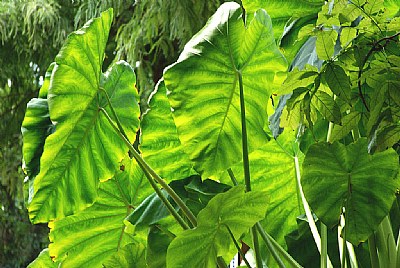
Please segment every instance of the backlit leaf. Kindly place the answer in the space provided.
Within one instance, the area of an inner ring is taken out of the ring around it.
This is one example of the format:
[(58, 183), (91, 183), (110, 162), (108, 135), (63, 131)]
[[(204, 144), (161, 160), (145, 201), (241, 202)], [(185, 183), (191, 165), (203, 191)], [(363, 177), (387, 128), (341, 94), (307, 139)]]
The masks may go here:
[(249, 148), (251, 152), (267, 140), (267, 134), (263, 131), (267, 124), (266, 104), (276, 85), (272, 84), (277, 82), (276, 77), (286, 70), (286, 61), (276, 46), (273, 36), (271, 21), (265, 10), (258, 10), (246, 29), (243, 23), (241, 7), (235, 3), (224, 3), (211, 18), (205, 27), (189, 41), (177, 62), (168, 68), (164, 73), (165, 85), (171, 93), (167, 94), (173, 111), (173, 115), (184, 150), (196, 164), (195, 169), (204, 177), (214, 174), (241, 160), (241, 129), (238, 73), (242, 73), (246, 106), (247, 131), (249, 136)]
[(99, 108), (103, 108), (112, 116), (111, 111), (103, 92), (102, 87), (108, 93), (112, 104), (129, 138), (133, 141), (139, 122), (138, 94), (134, 86), (135, 82), (135, 75), (132, 68), (127, 63), (119, 62), (109, 68), (105, 74), (101, 72), (105, 48), (112, 19), (112, 9), (103, 13), (101, 17), (91, 20), (81, 29), (71, 34), (57, 57), (48, 92), (48, 104), (51, 121), (56, 125), (56, 131), (47, 138), (44, 147), (44, 151), (40, 161), (40, 172), (34, 180), (34, 196), (28, 208), (31, 221), (35, 223), (58, 219), (77, 212), (87, 207), (93, 203), (97, 195), (98, 183), (112, 177), (122, 159), (127, 151), (126, 147)]
[[(278, 138), (277, 140), (273, 139), (263, 146), (253, 152), (249, 156), (250, 164), (251, 184), (253, 189), (262, 189), (269, 198), (268, 212), (263, 222), (263, 226), (267, 232), (275, 238), (281, 245), (285, 246), (284, 236), (296, 229), (296, 217), (303, 213), (303, 207), (298, 205), (302, 203), (297, 194), (297, 188), (294, 158), (297, 154), (301, 165), (303, 156), (299, 150), (294, 151), (297, 147), (294, 136), (293, 131), (285, 130)], [(243, 164), (242, 162), (232, 166), (232, 170), (240, 185), (244, 184), (243, 175)], [(224, 183), (230, 180), (226, 173), (220, 178)]]
[(323, 30), (319, 30), (316, 34), (317, 38), (316, 43), (316, 51), (319, 58), (320, 59), (324, 60), (328, 60), (333, 56), (334, 52), (334, 48), (338, 35), (338, 34), (335, 30), (331, 29), (321, 29)]

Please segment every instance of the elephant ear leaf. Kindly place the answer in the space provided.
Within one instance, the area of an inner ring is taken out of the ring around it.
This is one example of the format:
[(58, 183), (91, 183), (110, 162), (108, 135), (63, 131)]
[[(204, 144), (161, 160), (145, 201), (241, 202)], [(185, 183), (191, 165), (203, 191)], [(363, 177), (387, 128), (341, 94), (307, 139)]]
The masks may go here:
[(311, 145), (305, 157), (303, 164), (302, 186), (307, 200), (319, 219), (329, 227), (333, 227), (338, 224), (340, 215), (344, 206), (346, 224), (344, 228), (347, 240), (355, 245), (366, 240), (388, 214), (396, 197), (395, 193), (399, 184), (397, 176), (399, 166), (397, 153), (392, 149), (369, 155), (366, 137), (346, 146), (337, 142), (330, 144), (325, 142)]
[(241, 7), (235, 3), (224, 3), (210, 19), (205, 27), (191, 39), (184, 49), (177, 62), (164, 71), (165, 84), (169, 92), (168, 96), (172, 109), (180, 140), (185, 151), (194, 162), (196, 170), (204, 177), (215, 174), (241, 160), (241, 115), (239, 89), (239, 77), (242, 77), (244, 90), (248, 131), (250, 137), (249, 144), (250, 152), (266, 141), (267, 137), (264, 130), (267, 123), (266, 105), (280, 74), (287, 70), (286, 61), (276, 46), (273, 34), (271, 21), (266, 11), (259, 9), (247, 28), (243, 23)]
[(47, 94), (47, 98), (50, 120), (55, 126), (55, 132), (47, 137), (40, 161), (40, 171), (34, 180), (31, 190), (33, 197), (28, 206), (30, 218), (33, 223), (44, 222), (55, 219), (59, 219), (77, 212), (89, 206), (95, 201), (99, 181), (103, 181), (112, 177), (127, 150), (107, 119), (102, 110), (112, 113), (104, 92), (107, 93), (117, 115), (129, 138), (133, 140), (138, 127), (139, 108), (137, 103), (138, 95), (134, 85), (136, 81), (134, 71), (127, 63), (119, 62), (114, 65), (103, 75), (102, 70), (105, 48), (112, 20), (112, 9), (102, 13), (101, 17), (89, 21), (84, 27), (70, 35), (56, 58), (55, 64)]

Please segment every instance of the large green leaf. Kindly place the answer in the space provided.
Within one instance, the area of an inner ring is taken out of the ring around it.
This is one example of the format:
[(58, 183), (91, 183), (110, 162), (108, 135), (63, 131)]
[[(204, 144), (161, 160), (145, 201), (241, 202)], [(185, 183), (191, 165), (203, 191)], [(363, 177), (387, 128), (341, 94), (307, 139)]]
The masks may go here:
[(172, 117), (170, 105), (166, 94), (166, 90), (164, 82), (160, 81), (151, 95), (149, 103), (150, 110), (147, 111), (143, 117), (141, 124), (141, 141), (140, 148), (144, 158), (151, 167), (162, 177), (168, 181), (185, 178), (195, 173), (192, 167), (193, 165), (184, 151), (178, 136), (176, 127)]
[(112, 114), (102, 89), (106, 90), (117, 114), (129, 138), (133, 139), (139, 123), (139, 108), (137, 102), (138, 97), (135, 87), (135, 75), (132, 68), (124, 62), (119, 62), (114, 65), (103, 75), (102, 70), (103, 57), (112, 18), (112, 10), (102, 13), (102, 17), (90, 21), (81, 29), (71, 34), (57, 57), (48, 92), (48, 104), (51, 121), (56, 125), (56, 131), (46, 139), (43, 154), (40, 161), (40, 171), (34, 182), (34, 196), (28, 208), (31, 221), (35, 223), (57, 219), (78, 212), (94, 202), (97, 195), (98, 182), (112, 177), (127, 150), (125, 146), (111, 126), (99, 108), (103, 108)]
[(235, 3), (224, 3), (211, 18), (206, 25), (185, 47), (177, 62), (168, 68), (164, 73), (165, 85), (170, 92), (168, 96), (173, 112), (174, 119), (177, 126), (179, 137), (186, 152), (195, 163), (195, 168), (204, 177), (225, 169), (241, 159), (241, 127), (238, 73), (242, 73), (246, 106), (246, 114), (250, 151), (262, 145), (268, 137), (263, 130), (267, 124), (266, 103), (273, 90), (275, 78), (286, 70), (286, 61), (277, 48), (273, 36), (271, 21), (265, 10), (258, 10), (246, 29), (243, 23), (242, 11), (239, 5)]
[[(297, 188), (294, 158), (297, 154), (301, 165), (303, 157), (294, 141), (294, 135), (288, 130), (279, 136), (277, 140), (272, 140), (249, 155), (251, 179), (252, 188), (257, 189), (263, 189), (269, 198), (268, 212), (263, 222), (263, 226), (269, 234), (271, 234), (281, 245), (285, 245), (284, 236), (297, 229), (296, 217), (303, 213), (303, 209), (301, 205), (301, 200), (298, 194)], [(243, 173), (243, 163), (238, 163), (232, 167), (232, 171), (240, 184), (244, 184)], [(224, 176), (220, 178), (224, 183), (229, 180), (225, 172)]]
[[(90, 207), (74, 215), (48, 223), (51, 230), (49, 235), (51, 244), (49, 246), (51, 256), (56, 260), (61, 262), (64, 267), (100, 267), (111, 256), (127, 244), (137, 241), (138, 239), (125, 232), (124, 220), (131, 210), (140, 204), (152, 191), (143, 175), (142, 171), (134, 160), (125, 159), (122, 163), (124, 171), (118, 171), (114, 178), (100, 184), (98, 197), (95, 203)], [(115, 260), (121, 260), (123, 254), (114, 257)]]
[(237, 240), (257, 222), (265, 217), (268, 199), (265, 192), (260, 191), (244, 192), (244, 187), (237, 186), (224, 193), (219, 194), (213, 198), (203, 210), (198, 214), (198, 225), (195, 229), (187, 230), (181, 233), (173, 240), (168, 248), (167, 255), (167, 267), (172, 267), (176, 268), (183, 267), (193, 267), (202, 268), (215, 267), (218, 255), (230, 260), (235, 252), (227, 227), (228, 226)]
[(311, 207), (321, 221), (329, 227), (333, 227), (338, 224), (340, 214), (344, 206), (346, 222), (345, 226), (346, 239), (352, 243), (357, 244), (366, 240), (371, 233), (375, 230), (383, 219), (389, 212), (395, 199), (395, 192), (400, 183), (396, 177), (399, 167), (398, 156), (393, 149), (372, 155), (368, 154), (367, 141), (364, 137), (347, 146), (337, 142), (330, 144), (325, 142), (311, 145), (307, 153), (303, 165), (302, 186), (306, 197)]

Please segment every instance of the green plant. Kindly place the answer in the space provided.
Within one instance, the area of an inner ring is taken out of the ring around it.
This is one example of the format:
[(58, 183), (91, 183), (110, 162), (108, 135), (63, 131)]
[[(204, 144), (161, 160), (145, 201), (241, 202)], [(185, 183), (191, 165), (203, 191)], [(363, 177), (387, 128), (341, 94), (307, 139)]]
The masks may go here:
[[(398, 93), (399, 45), (398, 3), (394, 1), (342, 1), (247, 1), (223, 4), (210, 19), (204, 28), (189, 41), (176, 63), (168, 67), (149, 100), (150, 109), (141, 116), (135, 74), (126, 62), (116, 62), (103, 74), (102, 69), (105, 48), (112, 19), (112, 10), (107, 11), (70, 36), (51, 66), (38, 98), (29, 102), (23, 125), (25, 171), (27, 175), (27, 205), (32, 223), (50, 222), (50, 246), (30, 266), (44, 265), (128, 267), (224, 267), (239, 248), (238, 242), (246, 243), (253, 249), (257, 266), (300, 267), (299, 265), (396, 267), (400, 257), (399, 242), (395, 242), (398, 225), (399, 158), (397, 150), (399, 141)], [(306, 240), (311, 259), (294, 258)], [(279, 14), (284, 8), (293, 10), (292, 16)]]

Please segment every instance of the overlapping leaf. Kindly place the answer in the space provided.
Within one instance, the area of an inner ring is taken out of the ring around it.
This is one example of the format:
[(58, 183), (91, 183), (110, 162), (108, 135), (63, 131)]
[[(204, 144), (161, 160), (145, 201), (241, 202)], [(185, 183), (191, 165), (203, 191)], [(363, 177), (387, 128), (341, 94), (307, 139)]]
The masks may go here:
[[(301, 162), (303, 157), (294, 143), (294, 135), (288, 129), (276, 140), (272, 140), (249, 155), (251, 179), (251, 184), (253, 189), (263, 189), (269, 197), (268, 214), (266, 215), (264, 228), (282, 245), (284, 245), (284, 236), (288, 234), (296, 229), (296, 217), (303, 213), (300, 196), (298, 196), (296, 178), (294, 157), (298, 154)], [(243, 175), (243, 163), (238, 163), (231, 168), (233, 172), (240, 184), (244, 184)], [(229, 180), (225, 174), (221, 179), (225, 182)]]
[(135, 76), (132, 68), (124, 62), (120, 62), (111, 67), (106, 74), (102, 74), (102, 64), (104, 56), (104, 52), (112, 19), (112, 10), (102, 13), (102, 17), (90, 21), (81, 29), (70, 35), (67, 41), (56, 58), (56, 64), (54, 68), (48, 93), (48, 104), (51, 121), (56, 125), (56, 131), (46, 139), (43, 154), (40, 161), (40, 171), (34, 182), (34, 196), (28, 208), (31, 220), (35, 223), (42, 222), (72, 214), (83, 209), (94, 202), (97, 195), (98, 182), (112, 177), (127, 150), (122, 142), (100, 109), (104, 109), (111, 115), (111, 111), (104, 94), (103, 89), (108, 93), (115, 110), (129, 138), (133, 139), (138, 126), (139, 108), (137, 102), (137, 93), (135, 87)]
[(47, 136), (54, 132), (55, 128), (50, 119), (47, 97), (48, 88), (50, 83), (50, 79), (55, 63), (52, 63), (46, 72), (44, 81), (39, 93), (38, 98), (31, 99), (27, 105), (24, 119), (21, 127), (21, 131), (23, 138), (23, 169), (27, 179), (24, 181), (25, 195), (25, 199), (28, 203), (32, 200), (33, 194), (33, 183), (35, 176), (39, 173), (40, 167), (40, 158), (43, 152), (44, 143)]
[[(146, 196), (153, 192), (145, 179), (141, 170), (134, 160), (127, 159), (122, 163), (124, 166), (124, 171), (119, 171), (114, 178), (100, 184), (99, 193), (97, 200), (92, 206), (74, 215), (49, 223), (51, 231), (49, 236), (51, 243), (49, 247), (51, 256), (57, 261), (62, 262), (62, 265), (68, 267), (98, 267), (116, 252), (127, 244), (135, 242), (136, 238), (125, 232), (124, 218), (131, 212), (131, 210), (142, 202)], [(113, 257), (114, 261), (118, 260), (123, 261), (123, 255)]]
[(345, 224), (346, 239), (352, 243), (357, 244), (367, 239), (370, 234), (374, 231), (389, 212), (395, 198), (395, 193), (400, 181), (396, 178), (399, 169), (398, 156), (392, 149), (372, 155), (368, 154), (367, 142), (365, 138), (361, 138), (354, 143), (346, 146), (337, 142), (330, 144), (325, 142), (311, 145), (304, 160), (302, 182), (304, 193), (311, 207), (321, 221), (330, 227), (337, 225), (343, 206), (345, 210), (346, 226)]
[(264, 218), (266, 211), (268, 198), (265, 192), (260, 191), (244, 192), (244, 187), (238, 186), (233, 188), (225, 193), (217, 194), (198, 215), (198, 225), (195, 229), (187, 230), (181, 233), (173, 240), (168, 248), (167, 257), (167, 267), (195, 267), (202, 268), (215, 267), (216, 261), (218, 256), (222, 256), (229, 260), (234, 255), (235, 251), (232, 245), (229, 233), (227, 227), (227, 225), (237, 239), (258, 221)]
[(181, 143), (178, 137), (177, 130), (173, 119), (169, 102), (167, 98), (165, 85), (163, 81), (160, 81), (151, 95), (149, 104), (150, 108), (143, 117), (141, 124), (141, 140), (140, 149), (144, 158), (153, 169), (162, 177), (167, 181), (185, 178), (195, 173), (192, 168), (193, 165), (186, 154), (183, 150)]
[(243, 23), (242, 11), (239, 5), (235, 3), (225, 3), (219, 8), (206, 25), (186, 46), (177, 63), (169, 67), (164, 73), (165, 85), (170, 92), (168, 96), (173, 112), (174, 119), (177, 126), (179, 137), (185, 150), (194, 162), (196, 170), (205, 177), (225, 169), (241, 159), (241, 129), (238, 74), (242, 73), (246, 105), (246, 117), (249, 136), (249, 149), (253, 150), (265, 142), (267, 136), (263, 130), (267, 123), (266, 106), (268, 98), (272, 92), (274, 79), (278, 73), (286, 70), (286, 62), (275, 45), (270, 18), (264, 10), (258, 10), (246, 29)]
[(242, 2), (248, 16), (251, 17), (254, 12), (260, 8), (265, 9), (271, 18), (273, 26), (274, 36), (275, 40), (277, 40), (286, 58), (291, 62), (295, 55), (306, 41), (306, 38), (302, 39), (303, 38), (298, 39), (300, 29), (308, 24), (312, 24), (316, 21), (317, 15), (321, 8), (325, 3), (325, 1), (317, 0), (308, 1), (302, 0), (244, 0)]

